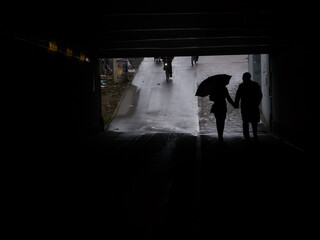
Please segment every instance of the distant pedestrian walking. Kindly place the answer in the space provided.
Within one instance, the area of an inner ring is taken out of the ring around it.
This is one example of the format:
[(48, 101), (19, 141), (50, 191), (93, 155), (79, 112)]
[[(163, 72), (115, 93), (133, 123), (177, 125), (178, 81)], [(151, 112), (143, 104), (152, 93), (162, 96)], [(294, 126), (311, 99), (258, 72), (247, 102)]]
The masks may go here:
[(197, 63), (198, 59), (199, 61), (199, 56), (191, 56), (191, 62), (192, 66)]
[(260, 105), (262, 98), (262, 92), (259, 84), (251, 79), (251, 75), (249, 72), (245, 72), (242, 77), (243, 81), (244, 82), (240, 83), (236, 93), (235, 100), (235, 107), (239, 109), (239, 101), (240, 103), (241, 115), (242, 117), (243, 135), (246, 140), (250, 139), (249, 127), (249, 123), (251, 123), (253, 136), (254, 140), (258, 140), (257, 129), (258, 124), (260, 120)]

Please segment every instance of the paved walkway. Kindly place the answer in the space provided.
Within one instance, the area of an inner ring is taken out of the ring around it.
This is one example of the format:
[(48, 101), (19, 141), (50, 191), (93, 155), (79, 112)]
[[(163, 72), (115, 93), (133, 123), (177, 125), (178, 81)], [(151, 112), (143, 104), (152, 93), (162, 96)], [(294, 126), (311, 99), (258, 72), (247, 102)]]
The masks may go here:
[[(73, 209), (76, 213), (81, 208), (81, 215), (74, 219), (77, 231), (80, 231), (79, 226), (90, 234), (91, 229), (100, 236), (118, 235), (117, 239), (136, 238), (149, 240), (188, 239), (204, 239), (210, 236), (220, 235), (231, 237), (264, 235), (271, 237), (277, 234), (291, 236), (303, 233), (310, 222), (309, 214), (314, 206), (315, 170), (304, 153), (266, 133), (260, 133), (260, 142), (245, 142), (241, 133), (226, 136), (224, 144), (220, 144), (212, 134), (195, 136), (189, 134), (173, 133), (144, 134), (138, 135), (106, 132), (83, 143), (77, 149), (81, 149), (80, 155), (69, 176), (74, 183), (73, 187), (72, 198), (75, 203)], [(109, 217), (108, 223), (102, 220)]]

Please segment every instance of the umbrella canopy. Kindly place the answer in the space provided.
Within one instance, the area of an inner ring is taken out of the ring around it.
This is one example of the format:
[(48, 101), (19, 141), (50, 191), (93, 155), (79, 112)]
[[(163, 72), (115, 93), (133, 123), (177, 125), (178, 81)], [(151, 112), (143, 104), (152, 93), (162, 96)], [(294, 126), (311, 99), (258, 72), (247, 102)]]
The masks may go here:
[(197, 89), (195, 96), (204, 97), (210, 95), (211, 92), (218, 86), (226, 86), (229, 82), (232, 76), (231, 75), (223, 74), (216, 74), (218, 75), (214, 75), (207, 78), (201, 82)]

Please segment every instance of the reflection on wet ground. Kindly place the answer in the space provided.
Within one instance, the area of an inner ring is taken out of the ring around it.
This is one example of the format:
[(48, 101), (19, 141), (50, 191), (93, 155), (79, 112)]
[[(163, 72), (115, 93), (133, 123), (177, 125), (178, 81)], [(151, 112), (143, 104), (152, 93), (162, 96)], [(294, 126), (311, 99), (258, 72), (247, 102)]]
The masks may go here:
[[(82, 157), (88, 156), (87, 161), (81, 161), (82, 177), (86, 176), (88, 186), (81, 191), (83, 195), (81, 210), (85, 210), (83, 222), (95, 227), (107, 237), (112, 232), (117, 234), (119, 239), (137, 237), (141, 239), (201, 239), (208, 234), (211, 236), (223, 234), (227, 236), (252, 235), (258, 232), (271, 236), (280, 231), (280, 235), (294, 227), (305, 226), (306, 211), (311, 207), (315, 175), (312, 175), (312, 167), (306, 154), (270, 135), (261, 132), (259, 142), (245, 142), (240, 134), (226, 135), (224, 144), (219, 143), (215, 136), (206, 135), (196, 136), (188, 134), (165, 133), (151, 134), (138, 134), (106, 132), (100, 135), (81, 143)], [(96, 215), (103, 218), (109, 218), (113, 222), (102, 226)]]

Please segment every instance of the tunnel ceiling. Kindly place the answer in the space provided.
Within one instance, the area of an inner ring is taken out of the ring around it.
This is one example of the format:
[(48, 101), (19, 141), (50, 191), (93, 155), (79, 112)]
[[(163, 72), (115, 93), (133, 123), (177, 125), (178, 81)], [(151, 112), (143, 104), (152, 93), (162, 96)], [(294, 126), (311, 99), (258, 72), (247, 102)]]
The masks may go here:
[[(170, 55), (181, 56), (268, 53), (279, 50), (289, 42), (293, 34), (301, 26), (301, 21), (297, 21), (294, 11), (288, 11), (288, 8), (280, 8), (272, 3), (272, 1), (265, 2), (249, 0), (241, 1), (226, 1), (140, 1), (132, 2), (108, 1), (97, 4), (86, 3), (74, 5), (70, 3), (58, 4), (49, 8), (42, 8), (38, 6), (30, 7), (30, 3), (25, 3), (18, 9), (13, 8), (6, 18), (2, 20), (2, 27), (4, 32), (37, 40), (53, 40), (61, 45), (77, 49), (89, 55), (94, 55), (100, 57), (143, 57), (159, 55)], [(34, 10), (24, 11), (27, 7)]]

